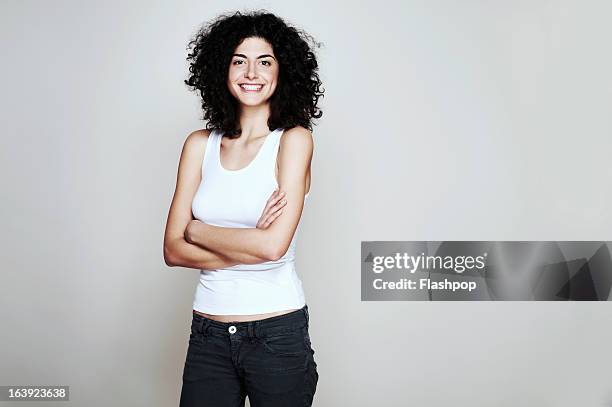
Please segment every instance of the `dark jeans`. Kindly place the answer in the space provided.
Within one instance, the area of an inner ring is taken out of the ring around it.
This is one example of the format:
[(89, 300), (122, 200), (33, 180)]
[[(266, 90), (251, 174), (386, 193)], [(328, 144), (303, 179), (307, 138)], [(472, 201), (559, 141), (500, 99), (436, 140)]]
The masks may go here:
[(308, 330), (309, 324), (308, 306), (300, 309), (286, 314), (254, 321), (222, 323), (193, 313), (191, 332), (183, 374), (183, 382), (180, 400), (180, 407), (200, 406), (205, 407), (243, 407), (247, 394), (251, 407), (302, 407), (311, 406), (319, 377)]

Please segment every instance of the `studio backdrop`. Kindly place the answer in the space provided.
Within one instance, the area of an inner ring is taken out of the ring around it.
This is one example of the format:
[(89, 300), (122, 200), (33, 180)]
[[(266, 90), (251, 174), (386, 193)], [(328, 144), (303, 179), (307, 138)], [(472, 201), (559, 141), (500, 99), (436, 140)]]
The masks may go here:
[[(310, 312), (310, 334), (320, 375), (313, 406), (503, 406), (564, 407), (612, 405), (612, 323), (608, 280), (598, 280), (583, 302), (562, 287), (590, 261), (589, 281), (607, 275), (609, 267), (595, 277), (593, 255), (603, 246), (597, 243), (579, 252), (563, 247), (545, 261), (567, 263), (565, 278), (540, 293), (529, 284), (509, 290), (493, 283), (477, 293), (437, 295), (430, 284), (425, 292), (382, 297), (371, 288), (375, 278), (393, 279), (388, 266), (379, 277), (372, 273), (377, 256), (462, 254), (447, 242), (482, 242), (469, 248), (474, 259), (499, 242), (609, 242), (612, 238), (612, 111), (611, 3), (603, 1), (318, 1), (56, 2), (4, 0), (0, 6), (2, 155), (2, 269), (0, 285), (0, 386), (69, 386), (70, 402), (47, 402), (49, 406), (173, 406), (178, 402), (198, 270), (165, 265), (162, 248), (165, 223), (176, 183), (178, 160), (187, 134), (205, 127), (198, 97), (185, 86), (187, 45), (201, 24), (224, 12), (266, 9), (311, 34), (321, 45), (315, 49), (325, 93), (320, 105), (324, 115), (315, 121), (310, 197), (302, 215), (296, 262)], [(24, 400), (13, 405), (42, 405)], [(432, 272), (420, 277), (445, 277)]]

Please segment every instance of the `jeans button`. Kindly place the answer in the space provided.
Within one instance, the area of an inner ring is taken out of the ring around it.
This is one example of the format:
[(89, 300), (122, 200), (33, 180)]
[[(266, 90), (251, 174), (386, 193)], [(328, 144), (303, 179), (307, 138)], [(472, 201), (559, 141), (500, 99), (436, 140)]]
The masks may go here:
[(236, 332), (236, 327), (232, 325), (232, 326), (229, 327), (228, 331), (232, 334)]

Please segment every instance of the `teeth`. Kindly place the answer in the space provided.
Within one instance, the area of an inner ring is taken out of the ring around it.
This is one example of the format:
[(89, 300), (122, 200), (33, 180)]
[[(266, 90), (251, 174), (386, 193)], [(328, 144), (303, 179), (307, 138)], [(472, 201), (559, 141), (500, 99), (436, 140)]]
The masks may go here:
[(261, 89), (263, 85), (249, 85), (244, 84), (240, 85), (243, 89), (248, 90), (259, 90)]

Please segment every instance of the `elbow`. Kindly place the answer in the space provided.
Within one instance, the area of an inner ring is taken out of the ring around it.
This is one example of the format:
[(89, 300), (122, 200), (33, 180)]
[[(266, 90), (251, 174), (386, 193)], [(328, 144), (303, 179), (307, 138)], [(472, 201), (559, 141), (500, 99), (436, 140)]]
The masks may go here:
[(170, 267), (173, 267), (177, 266), (177, 262), (171, 249), (169, 246), (164, 246), (163, 253), (164, 260), (166, 265)]
[(274, 244), (276, 245), (271, 245), (272, 248), (268, 254), (268, 260), (271, 261), (277, 261), (284, 256), (288, 249), (289, 248), (284, 245), (280, 244)]

